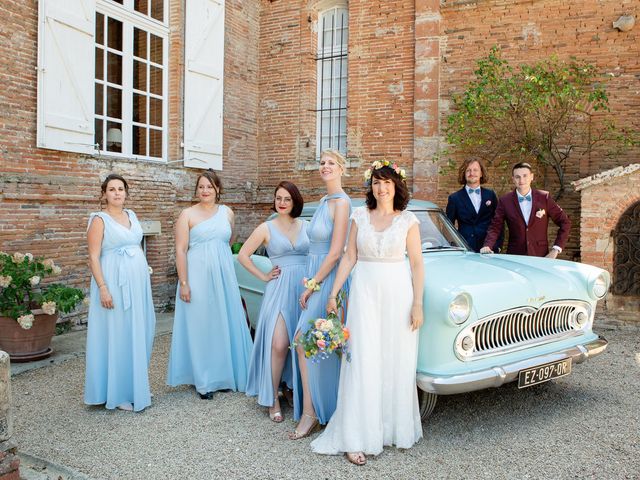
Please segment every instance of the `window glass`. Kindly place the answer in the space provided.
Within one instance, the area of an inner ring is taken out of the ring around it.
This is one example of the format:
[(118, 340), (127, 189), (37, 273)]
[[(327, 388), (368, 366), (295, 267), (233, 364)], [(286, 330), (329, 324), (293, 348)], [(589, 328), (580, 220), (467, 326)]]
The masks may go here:
[(348, 12), (346, 8), (333, 8), (320, 14), (318, 30), (317, 69), (317, 120), (316, 124), (317, 134), (317, 159), (323, 150), (330, 148), (346, 153), (347, 73)]
[(422, 248), (422, 252), (426, 251), (450, 249), (467, 249), (466, 243), (441, 211), (432, 210), (424, 211), (413, 211), (420, 222), (419, 226)]
[(151, 7), (150, 16), (155, 19), (162, 22), (164, 21), (164, 0), (151, 0)]
[[(164, 61), (167, 45), (168, 27), (152, 26), (140, 20), (140, 14), (153, 15), (156, 20), (164, 21), (164, 0), (131, 0), (121, 4), (122, 14), (115, 18), (104, 12), (96, 12), (95, 83), (95, 141), (100, 144), (100, 150), (151, 159), (162, 159), (165, 155), (163, 148), (167, 132), (164, 123), (166, 104), (164, 87), (165, 73)], [(97, 8), (102, 4), (110, 0), (98, 0)]]
[(134, 43), (133, 54), (137, 57), (143, 59), (147, 59), (147, 39), (148, 35), (145, 31), (138, 28), (134, 28)]
[(107, 23), (108, 27), (107, 32), (108, 43), (108, 47), (118, 51), (122, 51), (123, 41), (123, 25), (121, 21), (109, 17)]

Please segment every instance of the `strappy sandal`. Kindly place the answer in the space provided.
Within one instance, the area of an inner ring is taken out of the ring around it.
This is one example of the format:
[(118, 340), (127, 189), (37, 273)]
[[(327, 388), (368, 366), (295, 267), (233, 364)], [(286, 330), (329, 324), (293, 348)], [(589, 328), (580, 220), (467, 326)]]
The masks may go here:
[(299, 432), (296, 428), (293, 432), (289, 433), (289, 440), (298, 440), (307, 437), (317, 430), (321, 427), (317, 417), (306, 414), (302, 415), (314, 420), (309, 427), (306, 432)]
[(345, 456), (349, 462), (353, 464), (358, 466), (362, 466), (366, 464), (367, 460), (365, 454), (362, 452), (345, 452)]
[[(269, 419), (275, 423), (281, 423), (285, 420), (280, 410), (273, 412), (273, 413), (269, 411)], [(278, 399), (278, 398), (274, 398), (274, 406)], [(272, 408), (274, 407), (270, 407), (269, 410)]]

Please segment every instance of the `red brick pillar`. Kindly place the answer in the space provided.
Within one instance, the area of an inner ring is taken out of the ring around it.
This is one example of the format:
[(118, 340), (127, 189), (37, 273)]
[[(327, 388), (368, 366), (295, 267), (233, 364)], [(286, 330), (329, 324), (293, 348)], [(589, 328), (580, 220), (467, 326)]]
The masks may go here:
[(439, 95), (440, 73), (440, 31), (441, 25), (440, 0), (415, 0), (415, 83), (414, 106), (414, 154), (413, 175), (414, 179), (413, 188), (415, 197), (423, 199), (435, 199), (438, 186), (438, 165), (433, 162), (434, 155), (438, 153), (440, 140), (439, 135)]
[(17, 456), (16, 447), (11, 440), (12, 430), (10, 383), (10, 367), (9, 356), (5, 351), (0, 351), (0, 480), (20, 480), (19, 467), (20, 460)]

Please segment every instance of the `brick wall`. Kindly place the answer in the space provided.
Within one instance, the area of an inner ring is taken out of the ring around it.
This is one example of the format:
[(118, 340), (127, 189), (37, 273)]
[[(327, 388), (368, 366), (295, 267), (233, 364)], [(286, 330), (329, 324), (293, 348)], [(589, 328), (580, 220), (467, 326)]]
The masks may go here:
[[(348, 101), (347, 136), (348, 159), (352, 167), (343, 183), (347, 192), (355, 196), (363, 196), (362, 181), (362, 162), (368, 163), (379, 157), (396, 159), (410, 172), (413, 159), (413, 134), (414, 16), (413, 1), (376, 1), (354, 0), (349, 2)], [(315, 200), (323, 195), (323, 186), (318, 179), (315, 167), (316, 143), (316, 63), (318, 3), (299, 0), (286, 2), (263, 2), (260, 26), (260, 113), (259, 136), (259, 187), (257, 200), (263, 203), (270, 202), (273, 187), (282, 179), (289, 179), (297, 184), (307, 200)]]
[[(447, 194), (458, 188), (452, 176), (441, 176), (431, 158), (441, 145), (441, 124), (449, 111), (449, 98), (470, 80), (476, 59), (485, 56), (492, 45), (500, 45), (505, 57), (517, 63), (544, 58), (553, 53), (564, 59), (574, 54), (597, 64), (601, 72), (613, 74), (609, 82), (611, 104), (620, 124), (640, 129), (640, 50), (639, 27), (622, 34), (610, 26), (623, 12), (639, 15), (637, 1), (569, 0), (526, 1), (353, 0), (348, 2), (349, 16), (347, 152), (351, 167), (343, 185), (353, 197), (362, 196), (362, 165), (382, 156), (399, 161), (410, 174), (409, 183), (418, 198), (431, 199), (444, 206)], [(5, 114), (0, 122), (1, 203), (0, 208), (0, 248), (9, 251), (22, 250), (55, 257), (65, 269), (63, 280), (81, 287), (88, 286), (89, 272), (86, 265), (85, 227), (88, 213), (96, 209), (100, 178), (111, 171), (120, 171), (131, 181), (132, 195), (129, 204), (143, 219), (160, 220), (163, 234), (148, 240), (148, 258), (154, 269), (153, 281), (156, 306), (161, 307), (173, 299), (175, 276), (172, 228), (178, 211), (191, 203), (195, 171), (181, 168), (182, 149), (184, 44), (182, 0), (170, 0), (168, 160), (179, 162), (167, 165), (126, 159), (79, 155), (35, 148), (37, 3), (12, 0), (0, 3), (0, 37), (5, 47), (0, 58), (0, 107)], [(244, 239), (267, 214), (275, 184), (286, 177), (298, 184), (307, 200), (317, 200), (324, 192), (315, 170), (317, 10), (329, 4), (326, 0), (257, 1), (227, 0), (226, 6), (223, 201), (236, 209), (238, 236)], [(635, 160), (638, 149), (621, 156), (582, 158), (569, 166), (568, 181)], [(580, 196), (569, 191), (560, 202), (575, 222), (564, 258), (579, 255)], [(510, 188), (508, 175), (493, 173), (495, 188), (502, 193)], [(554, 191), (553, 177), (547, 176), (547, 188)]]
[[(620, 172), (612, 171), (610, 175), (602, 181), (598, 180), (593, 181), (588, 178), (579, 182), (578, 193), (581, 197), (581, 208), (580, 237), (582, 256), (584, 262), (607, 270), (611, 274), (612, 282), (616, 280), (614, 269), (615, 262), (623, 260), (622, 254), (617, 260), (616, 249), (620, 247), (616, 243), (614, 232), (619, 223), (621, 216), (640, 202), (640, 195), (637, 190), (637, 186), (640, 181), (640, 165), (636, 164), (633, 170)], [(638, 313), (640, 309), (640, 299), (636, 297), (615, 295), (609, 294), (604, 303), (604, 309), (618, 312), (619, 318), (628, 321), (639, 322)], [(629, 258), (637, 258), (638, 254), (637, 250), (633, 253), (633, 243), (623, 245), (628, 249)], [(629, 275), (633, 273), (628, 270)]]
[[(449, 100), (452, 94), (463, 92), (465, 83), (472, 79), (476, 59), (486, 56), (493, 45), (500, 46), (504, 57), (516, 65), (546, 58), (553, 54), (564, 60), (573, 55), (595, 64), (602, 74), (612, 74), (608, 86), (611, 108), (619, 125), (640, 129), (640, 117), (636, 114), (640, 109), (640, 27), (624, 33), (613, 29), (612, 24), (622, 14), (640, 15), (640, 7), (637, 1), (627, 0), (619, 1), (583, 0), (508, 1), (500, 0), (450, 1), (442, 0), (441, 4), (442, 24), (440, 77), (441, 111), (443, 118), (449, 113)], [(617, 156), (574, 157), (567, 170), (567, 183), (598, 172), (637, 161), (640, 151), (636, 149)], [(580, 195), (569, 188), (559, 202), (572, 219), (574, 225), (563, 258), (579, 257), (580, 213)], [(441, 179), (436, 200), (441, 205), (446, 205), (446, 195), (458, 187), (453, 176)], [(493, 185), (500, 194), (511, 189), (509, 173), (493, 172)], [(553, 174), (546, 175), (546, 183), (540, 170), (534, 186), (554, 191), (558, 188)]]
[[(101, 179), (113, 171), (122, 173), (130, 184), (132, 194), (126, 205), (135, 210), (141, 220), (160, 220), (163, 234), (148, 238), (147, 257), (154, 270), (152, 281), (156, 307), (161, 308), (173, 301), (176, 282), (173, 240), (173, 222), (180, 210), (191, 204), (197, 171), (181, 167), (182, 149), (184, 45), (183, 16), (184, 1), (170, 0), (170, 5), (168, 158), (172, 165), (101, 156), (89, 156), (36, 148), (36, 112), (37, 2), (8, 1), (0, 3), (0, 37), (4, 47), (0, 62), (0, 105), (3, 115), (0, 125), (0, 195), (0, 250), (30, 252), (55, 259), (64, 269), (61, 281), (82, 288), (88, 288), (90, 274), (87, 264), (85, 232), (89, 213), (98, 209)], [(228, 0), (226, 4), (224, 147), (224, 170), (221, 175), (226, 191), (222, 201), (231, 205), (240, 216), (251, 210), (246, 204), (255, 191), (257, 154), (258, 56), (255, 47), (258, 35), (259, 3)], [(241, 236), (247, 236), (252, 226), (239, 221), (238, 229)]]

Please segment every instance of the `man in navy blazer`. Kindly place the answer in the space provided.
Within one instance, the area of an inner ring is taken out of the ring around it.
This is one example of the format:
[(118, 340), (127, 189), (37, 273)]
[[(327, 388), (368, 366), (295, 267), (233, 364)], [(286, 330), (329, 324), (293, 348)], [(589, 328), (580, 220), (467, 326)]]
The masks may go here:
[[(505, 221), (509, 231), (508, 249), (506, 253), (511, 254), (556, 258), (565, 246), (570, 232), (571, 222), (567, 215), (557, 204), (548, 192), (530, 188), (534, 177), (531, 165), (525, 162), (514, 164), (512, 171), (512, 176), (516, 189), (500, 198), (496, 212), (487, 234), (481, 253), (491, 253), (492, 242), (499, 234)], [(548, 233), (548, 227), (549, 217), (559, 228), (553, 246), (549, 250)]]
[[(464, 187), (448, 196), (446, 211), (448, 217), (474, 251), (479, 252), (484, 243), (488, 228), (494, 216), (498, 203), (497, 195), (491, 190), (480, 186), (487, 182), (488, 177), (485, 165), (478, 159), (472, 158), (464, 161), (458, 170), (458, 182)], [(503, 235), (501, 231), (492, 244), (493, 249), (497, 254), (503, 242)]]

